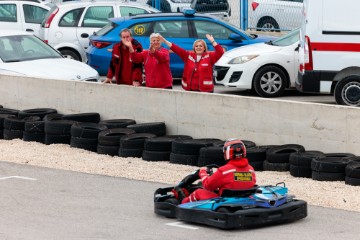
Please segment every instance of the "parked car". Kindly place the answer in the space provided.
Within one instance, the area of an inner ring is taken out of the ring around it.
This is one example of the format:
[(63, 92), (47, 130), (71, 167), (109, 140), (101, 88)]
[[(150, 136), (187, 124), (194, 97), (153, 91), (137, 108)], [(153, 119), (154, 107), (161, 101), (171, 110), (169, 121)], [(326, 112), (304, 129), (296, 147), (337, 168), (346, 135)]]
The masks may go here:
[(192, 0), (191, 7), (192, 8), (196, 10), (196, 12), (203, 13), (207, 13), (213, 15), (220, 17), (218, 18), (227, 19), (230, 15), (231, 17), (231, 9), (230, 5), (227, 0)]
[[(102, 75), (106, 75), (109, 63), (111, 59), (111, 51), (114, 44), (120, 41), (119, 34), (120, 30), (124, 28), (130, 28), (133, 34), (133, 37), (141, 43), (144, 49), (149, 48), (149, 35), (154, 32), (159, 33), (168, 40), (187, 50), (192, 50), (194, 41), (199, 38), (206, 39), (208, 49), (213, 50), (212, 44), (207, 40), (205, 35), (208, 33), (212, 34), (218, 43), (226, 50), (241, 46), (260, 42), (269, 41), (273, 37), (249, 34), (234, 26), (213, 16), (205, 14), (196, 14), (193, 9), (187, 9), (182, 13), (160, 13), (148, 15), (142, 15), (112, 19), (110, 23), (100, 30), (94, 35), (90, 37), (91, 46), (87, 49), (88, 64), (94, 68)], [(181, 78), (184, 65), (180, 57), (173, 53), (170, 53), (170, 67), (174, 78)]]
[(39, 36), (40, 25), (43, 20), (50, 9), (50, 6), (47, 4), (41, 3), (34, 1), (0, 1), (0, 29), (19, 30), (27, 31)]
[[(193, 0), (160, 0), (160, 8), (161, 12), (181, 12), (183, 7), (190, 7), (191, 1)], [(148, 0), (147, 3), (149, 5), (155, 7), (155, 0)]]
[(249, 15), (248, 24), (249, 28), (258, 30), (267, 31), (294, 30), (300, 27), (302, 18), (303, 0), (253, 0), (249, 11)]
[(98, 73), (95, 70), (84, 63), (77, 61), (65, 58), (57, 51), (32, 34), (22, 31), (1, 30), (0, 35), (0, 74), (52, 79), (59, 79), (83, 81), (91, 81), (96, 82), (100, 81)]
[(294, 88), (296, 79), (298, 74), (299, 55), (299, 28), (273, 41), (255, 44), (234, 49), (225, 53), (220, 60), (216, 63), (214, 68), (215, 82), (228, 87), (234, 87), (242, 89), (253, 89), (260, 97), (277, 97), (283, 95), (286, 88)]
[(60, 3), (53, 7), (41, 25), (40, 34), (40, 38), (61, 52), (65, 57), (85, 62), (86, 60), (86, 55), (85, 51), (89, 44), (89, 36), (107, 24), (109, 18), (156, 12), (160, 11), (145, 4), (110, 1), (91, 1), (87, 2), (77, 1)]

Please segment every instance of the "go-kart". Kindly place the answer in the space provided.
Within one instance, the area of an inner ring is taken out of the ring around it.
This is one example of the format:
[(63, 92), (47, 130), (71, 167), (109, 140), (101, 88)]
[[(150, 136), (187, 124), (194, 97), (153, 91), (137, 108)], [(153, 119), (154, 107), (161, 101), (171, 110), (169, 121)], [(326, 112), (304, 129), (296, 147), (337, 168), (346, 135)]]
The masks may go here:
[[(288, 190), (283, 182), (279, 183), (275, 185), (257, 186), (247, 190), (235, 190), (225, 189), (220, 197), (181, 204), (181, 199), (197, 189), (202, 187), (199, 181), (199, 169), (187, 176), (177, 185), (173, 187), (161, 188), (157, 189), (154, 194), (154, 209), (156, 214), (170, 218), (176, 218), (182, 221), (203, 224), (223, 229), (227, 229), (255, 227), (294, 221), (307, 217), (307, 202), (295, 199), (294, 196), (288, 194)], [(208, 165), (207, 171), (211, 176), (213, 169), (219, 167), (215, 165)]]

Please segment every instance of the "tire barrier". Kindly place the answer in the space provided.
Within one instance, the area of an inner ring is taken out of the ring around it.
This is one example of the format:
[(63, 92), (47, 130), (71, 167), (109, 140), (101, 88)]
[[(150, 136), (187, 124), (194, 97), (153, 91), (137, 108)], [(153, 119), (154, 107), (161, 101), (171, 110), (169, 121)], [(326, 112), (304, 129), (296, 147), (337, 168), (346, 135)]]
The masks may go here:
[(295, 177), (300, 177), (311, 178), (312, 176), (311, 162), (313, 158), (320, 158), (325, 157), (324, 153), (320, 151), (307, 151), (303, 152), (297, 152), (291, 153), (289, 157), (290, 169), (290, 174)]

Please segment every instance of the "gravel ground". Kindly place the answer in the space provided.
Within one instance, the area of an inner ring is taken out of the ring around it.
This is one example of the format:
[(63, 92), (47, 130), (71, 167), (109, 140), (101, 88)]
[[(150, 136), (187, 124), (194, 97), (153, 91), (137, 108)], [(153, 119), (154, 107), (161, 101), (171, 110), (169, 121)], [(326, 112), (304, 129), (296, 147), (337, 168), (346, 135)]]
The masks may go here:
[[(160, 183), (169, 184), (175, 184), (181, 180), (184, 176), (197, 169), (197, 167), (173, 164), (166, 162), (151, 162), (145, 161), (139, 158), (129, 158), (113, 157), (99, 154), (80, 149), (72, 148), (68, 145), (60, 144), (46, 145), (34, 142), (25, 142), (18, 139), (9, 141), (5, 140), (0, 140), (0, 161), (10, 162), (65, 170), (118, 177), (155, 182), (159, 182), (159, 187), (165, 186)], [(285, 181), (290, 193), (312, 205), (360, 212), (360, 187), (346, 185), (343, 181), (331, 182), (317, 181), (305, 178), (297, 178), (293, 177), (287, 172), (258, 171), (257, 174), (257, 181), (258, 185), (274, 184)]]

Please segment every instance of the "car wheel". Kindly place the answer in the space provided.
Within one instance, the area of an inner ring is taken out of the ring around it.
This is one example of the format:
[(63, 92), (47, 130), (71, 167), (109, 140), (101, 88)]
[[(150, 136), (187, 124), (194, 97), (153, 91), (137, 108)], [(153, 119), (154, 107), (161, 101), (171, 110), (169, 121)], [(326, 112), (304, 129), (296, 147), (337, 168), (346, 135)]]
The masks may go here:
[(335, 92), (334, 92), (336, 103), (340, 105), (359, 106), (360, 104), (360, 76), (350, 76), (345, 78), (338, 82), (335, 88)]
[(259, 96), (267, 98), (276, 97), (282, 96), (285, 90), (286, 80), (286, 76), (283, 71), (279, 68), (274, 66), (266, 66), (257, 71), (257, 72), (254, 77), (253, 82), (254, 88), (256, 92)]
[(272, 32), (276, 31), (279, 32), (279, 26), (278, 24), (273, 18), (269, 17), (265, 17), (258, 21), (257, 27), (259, 31)]
[(60, 50), (60, 53), (66, 58), (73, 59), (79, 61), (81, 61), (80, 56), (79, 58), (78, 54), (71, 50)]

